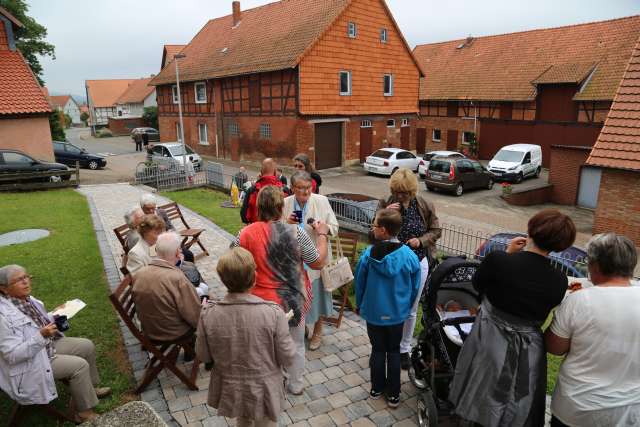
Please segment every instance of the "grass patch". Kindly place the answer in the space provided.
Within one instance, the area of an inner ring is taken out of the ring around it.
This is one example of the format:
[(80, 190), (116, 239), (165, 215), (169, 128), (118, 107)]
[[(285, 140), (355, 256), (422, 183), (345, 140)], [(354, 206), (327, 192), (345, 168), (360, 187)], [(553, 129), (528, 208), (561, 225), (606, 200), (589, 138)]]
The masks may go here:
[[(113, 393), (110, 398), (102, 400), (96, 410), (103, 413), (132, 399), (127, 393), (133, 385), (129, 363), (124, 348), (116, 315), (108, 299), (108, 286), (86, 199), (80, 194), (72, 190), (54, 190), (41, 192), (0, 194), (0, 233), (27, 228), (41, 228), (49, 230), (51, 234), (48, 238), (28, 243), (0, 248), (0, 265), (19, 264), (26, 268), (33, 277), (33, 295), (44, 302), (49, 310), (70, 299), (80, 298), (87, 304), (86, 308), (70, 321), (71, 328), (66, 335), (90, 338), (96, 346), (98, 367), (101, 377), (101, 385), (112, 387)], [(38, 414), (24, 418), (21, 424), (31, 426), (52, 426), (58, 423)], [(69, 401), (65, 385), (57, 384), (60, 397), (56, 403), (61, 409)], [(10, 402), (6, 395), (0, 392), (0, 413), (8, 413)]]

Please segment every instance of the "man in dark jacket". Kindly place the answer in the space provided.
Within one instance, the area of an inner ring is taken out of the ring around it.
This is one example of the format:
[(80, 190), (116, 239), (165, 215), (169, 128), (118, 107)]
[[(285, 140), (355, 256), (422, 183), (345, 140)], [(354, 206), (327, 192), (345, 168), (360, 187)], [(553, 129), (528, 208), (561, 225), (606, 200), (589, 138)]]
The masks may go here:
[(242, 222), (246, 224), (250, 224), (258, 220), (257, 211), (257, 197), (260, 190), (265, 187), (270, 185), (282, 188), (284, 193), (287, 194), (288, 190), (278, 178), (277, 179), (276, 172), (277, 166), (275, 161), (271, 158), (265, 158), (262, 163), (261, 173), (259, 178), (253, 186), (247, 190), (243, 202), (240, 213)]

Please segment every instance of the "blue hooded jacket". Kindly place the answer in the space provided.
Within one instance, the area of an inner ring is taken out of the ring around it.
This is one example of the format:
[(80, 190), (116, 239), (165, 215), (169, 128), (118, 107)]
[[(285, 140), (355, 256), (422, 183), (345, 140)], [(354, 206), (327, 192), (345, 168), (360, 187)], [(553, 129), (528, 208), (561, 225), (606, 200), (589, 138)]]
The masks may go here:
[(418, 258), (410, 248), (404, 245), (387, 241), (368, 247), (362, 255), (357, 266), (355, 277), (356, 304), (360, 311), (360, 316), (369, 323), (380, 326), (395, 325), (402, 323), (407, 319), (420, 286), (420, 264)]

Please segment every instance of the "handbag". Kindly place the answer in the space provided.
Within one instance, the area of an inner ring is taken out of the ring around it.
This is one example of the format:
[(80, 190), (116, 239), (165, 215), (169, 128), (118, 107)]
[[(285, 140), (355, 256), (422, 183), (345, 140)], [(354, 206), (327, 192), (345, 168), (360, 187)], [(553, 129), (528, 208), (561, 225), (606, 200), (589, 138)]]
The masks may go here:
[(341, 243), (338, 237), (336, 241), (337, 246), (336, 259), (332, 259), (332, 261), (323, 267), (321, 271), (321, 276), (324, 288), (327, 292), (331, 292), (351, 282), (354, 278), (349, 261), (343, 254)]

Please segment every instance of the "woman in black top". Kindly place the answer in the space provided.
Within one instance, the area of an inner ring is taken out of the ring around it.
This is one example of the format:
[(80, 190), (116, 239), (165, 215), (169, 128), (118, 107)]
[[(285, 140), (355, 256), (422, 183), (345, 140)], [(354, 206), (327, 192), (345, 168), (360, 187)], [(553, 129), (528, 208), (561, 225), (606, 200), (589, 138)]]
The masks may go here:
[(546, 355), (541, 327), (552, 309), (562, 301), (568, 286), (567, 277), (551, 265), (548, 256), (550, 251), (562, 251), (573, 244), (576, 234), (575, 226), (570, 218), (556, 210), (542, 210), (530, 219), (528, 225), (528, 238), (518, 237), (510, 241), (506, 252), (496, 251), (486, 256), (473, 279), (474, 287), (484, 295), (480, 312), (458, 358), (449, 397), (458, 416), (486, 427), (499, 426), (544, 426), (546, 383)]
[(306, 154), (299, 154), (294, 157), (294, 167), (299, 170), (303, 170), (307, 172), (311, 175), (312, 181), (312, 190), (314, 194), (319, 194), (319, 190), (322, 183), (322, 179), (320, 175), (316, 172), (309, 158)]

